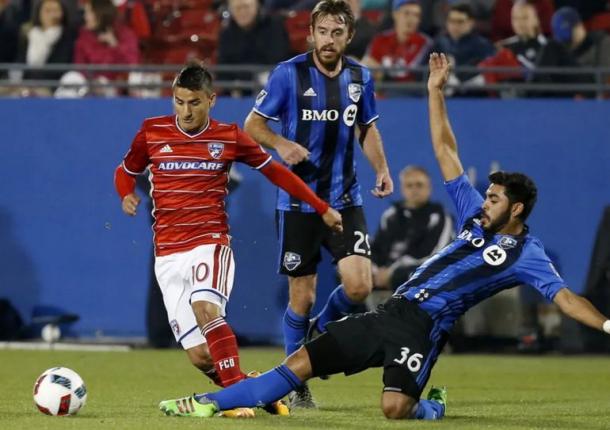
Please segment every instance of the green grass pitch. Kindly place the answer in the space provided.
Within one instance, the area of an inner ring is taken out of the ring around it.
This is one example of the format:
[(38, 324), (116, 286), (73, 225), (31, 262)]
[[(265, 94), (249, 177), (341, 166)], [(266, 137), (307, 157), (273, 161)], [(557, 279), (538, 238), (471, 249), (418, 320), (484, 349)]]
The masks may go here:
[[(0, 357), (0, 429), (195, 429), (386, 429), (434, 428), (438, 429), (610, 429), (610, 357), (446, 355), (440, 358), (431, 377), (430, 383), (449, 387), (447, 417), (442, 422), (389, 421), (383, 418), (379, 405), (381, 386), (381, 371), (373, 369), (349, 378), (337, 374), (328, 381), (312, 380), (311, 387), (320, 409), (312, 411), (297, 411), (289, 418), (271, 416), (260, 410), (254, 420), (168, 418), (156, 410), (159, 400), (215, 389), (190, 364), (182, 351), (84, 352), (35, 351), (13, 351), (1, 350)], [(89, 391), (88, 403), (77, 417), (49, 417), (38, 412), (32, 402), (32, 386), (37, 376), (46, 369), (57, 365), (69, 367), (77, 371), (84, 379)], [(280, 349), (242, 349), (242, 367), (247, 370), (266, 370), (283, 359)]]

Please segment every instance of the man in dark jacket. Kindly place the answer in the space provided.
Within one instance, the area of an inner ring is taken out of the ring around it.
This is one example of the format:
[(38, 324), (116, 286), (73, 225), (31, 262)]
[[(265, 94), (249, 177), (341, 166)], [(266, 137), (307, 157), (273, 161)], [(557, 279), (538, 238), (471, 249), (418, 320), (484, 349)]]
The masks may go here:
[[(260, 6), (257, 0), (229, 0), (228, 5), (230, 17), (221, 31), (219, 39), (217, 63), (221, 65), (250, 64), (275, 64), (290, 57), (290, 50), (289, 39), (281, 18), (269, 16), (260, 12)], [(218, 75), (218, 80), (243, 80), (250, 81), (253, 77), (251, 72), (225, 72)], [(235, 96), (252, 94), (252, 90), (240, 92), (232, 91), (231, 94)], [(255, 77), (262, 81), (266, 80), (266, 75)]]
[(431, 255), (443, 248), (453, 237), (453, 222), (441, 205), (430, 201), (431, 187), (429, 175), (423, 168), (416, 166), (408, 166), (400, 172), (401, 189), (404, 200), (395, 203), (383, 213), (379, 227), (371, 245), (375, 287), (393, 290), (405, 282), (416, 268)]
[[(495, 54), (495, 49), (491, 42), (477, 33), (474, 29), (475, 25), (475, 19), (473, 9), (469, 4), (463, 3), (458, 3), (451, 6), (447, 17), (446, 26), (446, 33), (439, 35), (435, 40), (432, 51), (445, 53), (450, 59), (454, 66), (475, 66), (484, 59)], [(460, 72), (450, 75), (450, 84), (457, 84), (472, 78), (478, 74), (476, 71), (474, 72)]]

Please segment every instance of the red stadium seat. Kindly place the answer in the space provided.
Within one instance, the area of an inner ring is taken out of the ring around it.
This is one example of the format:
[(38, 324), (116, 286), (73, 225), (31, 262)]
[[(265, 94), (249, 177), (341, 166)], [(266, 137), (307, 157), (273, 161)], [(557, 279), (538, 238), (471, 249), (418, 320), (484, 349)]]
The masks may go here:
[(210, 9), (213, 3), (213, 0), (146, 0), (145, 3), (150, 6), (155, 10), (162, 9), (173, 9), (177, 10), (190, 9), (201, 8)]
[(167, 20), (158, 25), (154, 33), (154, 39), (160, 42), (169, 44), (190, 41), (196, 42), (202, 40), (216, 43), (218, 39), (221, 21), (219, 16), (214, 11), (195, 9), (182, 11), (172, 17), (171, 20)]
[(310, 32), (309, 28), (310, 24), (310, 11), (291, 11), (286, 16), (284, 22), (285, 27), (289, 36), (291, 48), (295, 54), (302, 53), (308, 50), (310, 46), (309, 39)]
[(586, 26), (589, 31), (603, 31), (610, 32), (610, 12), (599, 14), (594, 16), (586, 22)]
[(376, 25), (380, 24), (383, 18), (383, 11), (381, 10), (366, 10), (362, 11), (362, 13), (363, 18), (364, 17), (373, 24)]
[[(182, 65), (186, 63), (190, 60), (199, 60), (206, 64), (215, 64), (216, 60), (217, 52), (215, 48), (208, 44), (202, 44), (188, 43), (186, 44), (163, 46), (150, 48), (145, 55), (145, 62), (149, 64)], [(167, 72), (162, 74), (162, 80), (171, 82), (176, 72)], [(162, 96), (171, 96), (171, 89), (167, 88), (162, 91)]]

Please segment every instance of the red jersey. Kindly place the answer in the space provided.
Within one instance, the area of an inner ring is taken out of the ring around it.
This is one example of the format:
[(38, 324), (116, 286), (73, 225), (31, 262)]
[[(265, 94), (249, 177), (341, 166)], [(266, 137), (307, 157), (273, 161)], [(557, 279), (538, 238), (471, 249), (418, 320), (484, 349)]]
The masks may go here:
[(191, 135), (179, 128), (176, 115), (146, 119), (134, 139), (131, 146), (122, 163), (123, 170), (132, 175), (142, 174), (147, 167), (150, 171), (151, 191), (154, 206), (153, 213), (155, 220), (153, 226), (156, 255), (160, 256), (187, 251), (200, 245), (214, 243), (228, 245), (229, 240), (227, 218), (224, 201), (228, 192), (226, 187), (229, 179), (229, 169), (233, 161), (239, 161), (259, 170), (272, 160), (271, 156), (234, 124), (226, 124), (210, 119), (208, 124), (201, 132)]
[(369, 50), (368, 55), (383, 67), (400, 67), (407, 70), (392, 70), (385, 72), (390, 79), (397, 81), (414, 81), (416, 78), (414, 74), (408, 72), (408, 68), (411, 67), (421, 65), (430, 49), (432, 44), (431, 38), (421, 33), (414, 33), (407, 38), (403, 43), (399, 42), (395, 31), (390, 30), (377, 35), (372, 41)]

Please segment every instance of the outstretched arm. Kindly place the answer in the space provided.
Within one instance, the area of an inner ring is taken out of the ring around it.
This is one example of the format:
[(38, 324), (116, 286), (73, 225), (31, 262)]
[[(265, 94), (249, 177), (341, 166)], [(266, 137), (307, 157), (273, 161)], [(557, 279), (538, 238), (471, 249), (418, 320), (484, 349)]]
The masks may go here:
[(462, 174), (464, 170), (459, 158), (456, 139), (450, 124), (447, 112), (444, 98), (443, 89), (448, 79), (450, 68), (449, 62), (444, 54), (432, 53), (429, 60), (429, 68), (430, 72), (428, 81), (429, 103), (429, 118), (433, 148), (445, 181), (453, 180)]
[(563, 313), (581, 323), (593, 328), (604, 331), (610, 335), (610, 320), (602, 314), (593, 306), (589, 300), (572, 292), (567, 288), (563, 288), (555, 296), (554, 301), (559, 307)]
[(321, 217), (327, 226), (337, 232), (342, 232), (342, 218), (339, 212), (334, 209), (321, 199), (296, 175), (278, 162), (272, 161), (259, 170), (260, 172), (268, 178), (273, 183), (286, 191), (292, 196), (307, 203), (312, 206)]

